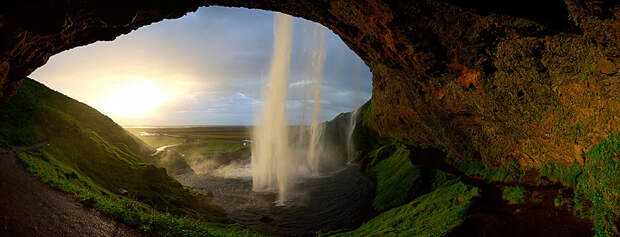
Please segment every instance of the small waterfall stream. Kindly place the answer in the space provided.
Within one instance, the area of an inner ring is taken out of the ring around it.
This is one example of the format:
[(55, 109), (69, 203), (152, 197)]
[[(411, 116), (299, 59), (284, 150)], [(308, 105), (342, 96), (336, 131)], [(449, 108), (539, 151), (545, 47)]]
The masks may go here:
[(318, 176), (319, 174), (319, 165), (320, 159), (319, 154), (321, 153), (322, 147), (320, 143), (321, 136), (325, 128), (320, 124), (319, 117), (321, 113), (321, 97), (322, 75), (324, 62), (326, 57), (325, 54), (325, 28), (317, 24), (316, 24), (314, 29), (313, 42), (314, 49), (312, 56), (313, 80), (312, 88), (313, 96), (313, 108), (312, 119), (310, 127), (310, 138), (307, 157), (310, 168), (311, 175)]
[(359, 108), (353, 111), (352, 111), (349, 118), (349, 122), (347, 130), (347, 138), (346, 142), (347, 150), (347, 162), (350, 164), (356, 161), (356, 150), (354, 138), (354, 133), (357, 121), (358, 114), (360, 109)]

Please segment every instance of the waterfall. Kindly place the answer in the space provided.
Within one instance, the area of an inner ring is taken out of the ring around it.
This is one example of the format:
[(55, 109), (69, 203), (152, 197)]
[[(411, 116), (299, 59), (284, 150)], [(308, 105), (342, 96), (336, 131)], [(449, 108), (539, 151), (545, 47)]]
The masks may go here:
[[(354, 138), (354, 133), (359, 112), (360, 108), (358, 108), (351, 112), (349, 119), (346, 144), (347, 146), (347, 158), (349, 164), (354, 162), (356, 159), (356, 150)], [(360, 94), (361, 90), (361, 73), (362, 61), (358, 59), (357, 64), (357, 76), (356, 87), (355, 102), (361, 105), (361, 98)]]
[(319, 118), (321, 111), (321, 97), (322, 75), (324, 62), (326, 57), (325, 52), (325, 28), (320, 26), (319, 24), (316, 24), (314, 29), (313, 40), (312, 66), (313, 70), (312, 76), (313, 76), (312, 92), (313, 98), (313, 107), (312, 118), (309, 132), (310, 136), (309, 144), (307, 152), (307, 158), (311, 174), (316, 176), (319, 175), (319, 155), (322, 149), (320, 141), (324, 128), (320, 123)]
[[(269, 85), (263, 92), (263, 105), (257, 117), (253, 135), (255, 141), (252, 145), (252, 156), (251, 161), (253, 190), (258, 192), (271, 191), (278, 191), (277, 204), (282, 205), (289, 199), (292, 186), (299, 176), (319, 176), (320, 156), (323, 152), (322, 137), (325, 126), (320, 123), (321, 105), (321, 90), (323, 67), (326, 58), (325, 39), (325, 28), (316, 23), (313, 36), (311, 66), (311, 87), (306, 89), (313, 99), (312, 114), (310, 126), (300, 131), (299, 141), (289, 141), (289, 130), (286, 119), (286, 107), (292, 45), (292, 17), (277, 12), (274, 17), (274, 45), (269, 78)], [(300, 155), (298, 145), (304, 145)], [(305, 116), (302, 112), (301, 119), (305, 121)], [(302, 140), (307, 139), (307, 146)]]
[(277, 12), (274, 16), (274, 42), (271, 65), (269, 75), (269, 86), (263, 92), (263, 105), (261, 111), (258, 115), (255, 128), (253, 134), (255, 141), (252, 147), (252, 156), (251, 160), (253, 183), (253, 190), (258, 191), (278, 191), (278, 203), (282, 204), (286, 201), (293, 174), (289, 160), (288, 133), (286, 119), (286, 98), (290, 69), (290, 63), (292, 39), (292, 17)]
[(347, 139), (346, 143), (347, 147), (347, 159), (348, 163), (353, 163), (356, 159), (356, 149), (354, 139), (354, 133), (357, 119), (359, 111), (359, 108), (351, 112), (349, 119), (349, 121), (347, 133)]

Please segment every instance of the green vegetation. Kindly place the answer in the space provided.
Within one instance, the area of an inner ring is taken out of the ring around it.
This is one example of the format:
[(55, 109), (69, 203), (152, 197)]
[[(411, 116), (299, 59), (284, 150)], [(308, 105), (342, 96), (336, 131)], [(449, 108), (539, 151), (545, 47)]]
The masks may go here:
[(165, 134), (171, 136), (182, 137), (188, 139), (212, 139), (235, 140), (239, 141), (245, 139), (249, 138), (249, 132), (250, 128), (242, 126), (208, 126), (206, 127), (167, 127), (145, 128), (127, 128), (127, 130), (135, 134), (142, 132)]
[(355, 230), (348, 232), (336, 234), (333, 236), (442, 236), (448, 233), (454, 228), (462, 223), (466, 217), (466, 213), (472, 202), (472, 198), (478, 196), (478, 189), (464, 184), (458, 180), (447, 181), (432, 192), (421, 196), (407, 204), (394, 208), (379, 215)]
[[(149, 158), (149, 162), (165, 168), (172, 173), (178, 170), (182, 170), (210, 159), (216, 163), (225, 163), (234, 159), (250, 157), (251, 153), (250, 144), (242, 141), (248, 139), (248, 134), (249, 128), (240, 126), (209, 126), (207, 127), (165, 127), (143, 128), (126, 128), (128, 130), (146, 143), (154, 147), (169, 145), (177, 145), (166, 149), (166, 152), (161, 152), (157, 155)], [(143, 133), (157, 134), (155, 136), (139, 136)]]
[(521, 186), (505, 186), (502, 194), (502, 198), (507, 201), (508, 201), (509, 204), (516, 204), (520, 203), (524, 201), (526, 197), (525, 192), (525, 188)]
[[(381, 211), (386, 210), (392, 207), (400, 205), (410, 200), (411, 189), (415, 187), (415, 182), (420, 179), (420, 169), (412, 164), (409, 160), (409, 151), (403, 145), (397, 144), (399, 145), (387, 145), (390, 146), (395, 146), (396, 148), (389, 157), (379, 161), (372, 168), (377, 180), (377, 186), (376, 195), (374, 201), (374, 206), (376, 210)], [(383, 147), (374, 154), (376, 161), (377, 159), (377, 153), (380, 153), (389, 147)]]
[(592, 148), (586, 154), (587, 159), (583, 173), (576, 178), (577, 182), (575, 189), (575, 210), (578, 215), (591, 219), (595, 225), (594, 229), (597, 236), (610, 236), (617, 235), (620, 231), (617, 226), (620, 216), (620, 132), (616, 132), (606, 140)]
[[(594, 222), (594, 230), (597, 236), (611, 236), (616, 235), (619, 231), (614, 223), (618, 223), (620, 216), (620, 131), (609, 136), (606, 140), (590, 149), (586, 154), (586, 160), (584, 168), (576, 162), (567, 164), (559, 163), (547, 163), (542, 167), (538, 169), (540, 173), (540, 177), (546, 177), (552, 180), (574, 188), (574, 211), (577, 216), (590, 219)], [(554, 203), (560, 206), (567, 201), (558, 199)]]
[[(244, 234), (243, 230), (218, 224), (211, 224), (203, 221), (225, 221), (224, 212), (207, 198), (188, 189), (166, 174), (166, 170), (147, 164), (146, 156), (154, 151), (117, 125), (111, 120), (90, 107), (51, 90), (33, 80), (25, 79), (20, 87), (16, 95), (0, 105), (0, 144), (7, 147), (27, 146), (40, 143), (48, 144), (35, 150), (19, 153), (19, 158), (29, 171), (46, 182), (74, 195), (79, 199), (91, 204), (102, 212), (130, 225), (138, 226), (154, 235), (179, 235), (222, 234), (229, 229), (235, 233)], [(120, 196), (122, 190), (126, 190), (128, 197)]]
[(207, 161), (212, 162), (213, 165), (224, 164), (233, 160), (247, 158), (251, 156), (251, 152), (250, 145), (243, 146), (243, 142), (239, 140), (211, 139), (206, 139), (196, 143), (185, 144), (171, 148), (170, 150), (173, 151), (184, 154), (184, 160), (192, 165), (199, 164), (203, 164)]
[(464, 160), (449, 153), (447, 153), (447, 162), (466, 175), (469, 176), (477, 177), (483, 180), (497, 182), (512, 182), (521, 181), (525, 174), (518, 163), (514, 162), (509, 162), (501, 167), (489, 167), (485, 166), (482, 162), (468, 161)]
[(173, 148), (177, 151), (184, 153), (205, 153), (217, 151), (235, 152), (243, 150), (249, 150), (249, 144), (243, 145), (243, 142), (240, 140), (218, 139), (209, 139), (199, 143), (187, 144)]
[(28, 171), (43, 181), (52, 185), (72, 195), (85, 204), (96, 208), (103, 213), (129, 225), (156, 236), (257, 236), (259, 235), (239, 226), (233, 225), (205, 222), (195, 218), (187, 217), (179, 217), (153, 208), (149, 205), (110, 192), (100, 187), (87, 177), (77, 172), (73, 169), (47, 156), (47, 152), (30, 151), (18, 153), (18, 157)]
[(382, 211), (404, 204), (424, 193), (429, 192), (444, 183), (448, 178), (445, 172), (435, 169), (423, 169), (412, 164), (410, 160), (410, 150), (407, 142), (395, 140), (392, 143), (382, 146), (371, 153), (369, 157), (370, 162), (367, 166), (366, 173), (375, 180), (377, 184), (374, 206), (375, 210)]
[(559, 182), (565, 185), (574, 187), (578, 182), (578, 178), (583, 172), (581, 166), (575, 162), (570, 164), (554, 163), (546, 163), (543, 167), (539, 169), (540, 174), (539, 178), (544, 176), (549, 178), (555, 182)]

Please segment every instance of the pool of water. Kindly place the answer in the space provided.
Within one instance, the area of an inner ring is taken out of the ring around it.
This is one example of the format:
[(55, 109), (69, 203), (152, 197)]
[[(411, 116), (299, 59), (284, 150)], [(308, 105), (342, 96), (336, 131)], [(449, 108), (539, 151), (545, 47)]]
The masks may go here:
[[(332, 172), (328, 175), (299, 179), (291, 192), (291, 198), (282, 206), (274, 204), (278, 194), (271, 192), (252, 192), (252, 179), (246, 175), (231, 175), (221, 176), (216, 173), (196, 174), (190, 171), (175, 175), (175, 178), (185, 185), (192, 187), (198, 192), (208, 195), (213, 195), (215, 202), (226, 210), (230, 218), (257, 231), (280, 236), (313, 236), (319, 231), (325, 231), (353, 227), (360, 224), (368, 214), (372, 206), (373, 185), (371, 181), (358, 171), (357, 167), (353, 165), (346, 165)], [(242, 166), (239, 171), (247, 175)], [(247, 159), (245, 167), (249, 168), (249, 161)]]

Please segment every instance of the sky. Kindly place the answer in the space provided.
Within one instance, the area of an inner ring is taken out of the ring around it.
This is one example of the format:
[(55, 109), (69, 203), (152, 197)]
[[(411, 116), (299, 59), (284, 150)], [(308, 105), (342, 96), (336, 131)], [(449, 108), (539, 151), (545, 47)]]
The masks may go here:
[[(269, 68), (273, 46), (273, 12), (239, 8), (203, 7), (179, 19), (161, 21), (144, 27), (111, 41), (103, 41), (65, 51), (51, 57), (47, 63), (33, 72), (30, 77), (66, 95), (92, 106), (122, 125), (252, 125), (261, 106), (261, 93), (268, 85)], [(331, 31), (327, 29), (326, 40), (326, 58), (323, 73), (322, 96), (320, 101), (322, 108), (321, 121), (329, 120), (342, 112), (353, 111), (371, 97), (371, 74), (364, 62)], [(306, 91), (312, 86), (311, 60), (314, 28), (324, 26), (296, 17), (293, 26), (293, 44), (287, 102), (287, 120), (289, 124), (303, 123), (301, 119), (302, 109), (312, 102)]]

